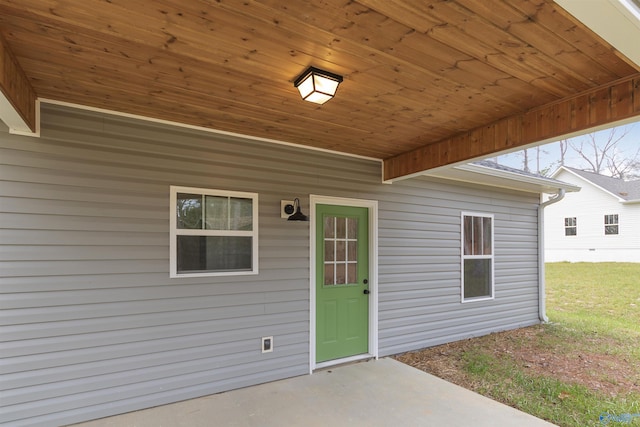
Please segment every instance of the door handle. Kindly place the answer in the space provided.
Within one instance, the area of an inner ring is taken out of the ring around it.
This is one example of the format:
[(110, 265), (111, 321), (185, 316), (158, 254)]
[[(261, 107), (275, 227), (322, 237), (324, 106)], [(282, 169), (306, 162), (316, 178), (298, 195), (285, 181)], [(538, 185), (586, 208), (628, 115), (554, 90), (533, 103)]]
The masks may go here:
[(364, 289), (363, 293), (366, 295), (370, 294), (370, 291), (368, 289)]

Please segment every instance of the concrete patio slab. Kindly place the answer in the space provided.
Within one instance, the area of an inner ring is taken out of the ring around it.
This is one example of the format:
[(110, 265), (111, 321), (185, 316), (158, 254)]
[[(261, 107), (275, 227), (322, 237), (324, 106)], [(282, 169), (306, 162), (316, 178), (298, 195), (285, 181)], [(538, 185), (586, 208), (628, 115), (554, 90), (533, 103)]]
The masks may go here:
[(547, 427), (551, 424), (389, 358), (321, 370), (313, 374), (260, 385), (80, 424), (75, 427), (198, 427), (225, 426), (241, 427), (322, 426), (338, 427), (345, 426), (490, 426)]

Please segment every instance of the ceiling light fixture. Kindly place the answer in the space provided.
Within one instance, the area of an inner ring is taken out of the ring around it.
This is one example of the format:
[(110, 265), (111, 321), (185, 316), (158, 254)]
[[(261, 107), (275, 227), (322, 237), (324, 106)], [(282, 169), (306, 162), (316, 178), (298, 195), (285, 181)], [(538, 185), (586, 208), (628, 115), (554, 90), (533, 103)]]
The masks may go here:
[(303, 100), (319, 104), (323, 104), (334, 97), (339, 84), (343, 81), (343, 77), (314, 67), (310, 67), (294, 81), (294, 86), (298, 89)]

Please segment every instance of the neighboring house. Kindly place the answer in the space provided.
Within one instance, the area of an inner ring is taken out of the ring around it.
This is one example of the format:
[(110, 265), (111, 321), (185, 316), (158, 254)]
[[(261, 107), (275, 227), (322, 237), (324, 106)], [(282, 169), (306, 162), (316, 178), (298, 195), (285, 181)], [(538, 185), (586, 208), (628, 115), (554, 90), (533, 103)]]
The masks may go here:
[[(540, 272), (539, 215), (541, 192), (574, 191), (576, 186), (485, 163), (462, 165), (388, 185), (381, 182), (379, 161), (183, 128), (44, 103), (40, 138), (10, 134), (3, 125), (0, 131), (2, 290), (2, 422), (12, 425), (58, 425), (107, 416), (313, 372), (316, 368), (364, 358), (375, 358), (540, 322), (544, 315)], [(297, 199), (311, 222), (289, 221), (281, 214), (281, 202)], [(621, 230), (626, 230), (624, 211), (618, 209)]]
[(547, 262), (640, 262), (640, 180), (626, 181), (568, 167), (561, 167), (551, 177), (580, 186), (582, 191), (566, 195), (563, 200), (545, 209), (545, 257)]

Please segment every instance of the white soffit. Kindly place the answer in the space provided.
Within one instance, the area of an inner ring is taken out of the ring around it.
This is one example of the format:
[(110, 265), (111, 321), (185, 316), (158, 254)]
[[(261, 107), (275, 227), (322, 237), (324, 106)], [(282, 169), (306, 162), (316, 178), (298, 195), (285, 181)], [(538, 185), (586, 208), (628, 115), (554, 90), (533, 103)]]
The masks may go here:
[(587, 26), (640, 67), (640, 0), (555, 0), (559, 5)]

